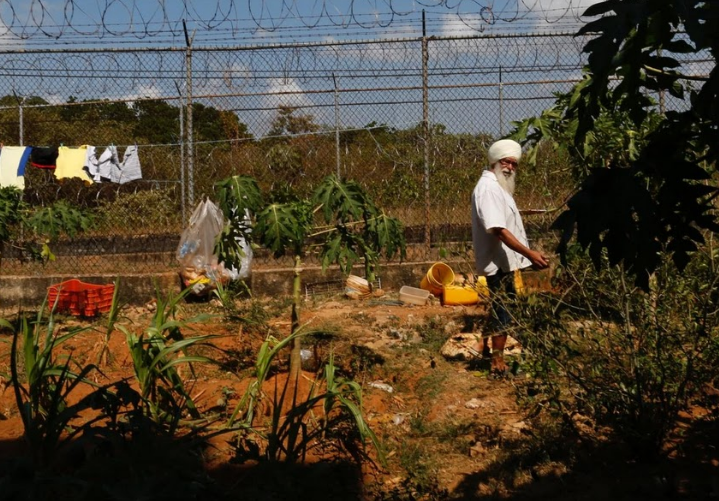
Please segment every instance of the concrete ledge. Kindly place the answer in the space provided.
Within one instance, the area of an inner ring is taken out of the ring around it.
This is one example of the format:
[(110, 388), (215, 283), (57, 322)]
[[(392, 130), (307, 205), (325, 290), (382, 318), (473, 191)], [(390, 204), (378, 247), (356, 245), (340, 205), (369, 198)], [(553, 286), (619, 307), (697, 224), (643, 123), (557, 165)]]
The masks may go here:
[[(97, 275), (69, 276), (53, 275), (49, 276), (0, 276), (0, 310), (34, 309), (43, 303), (49, 286), (74, 278), (88, 283), (99, 284), (112, 283), (118, 275)], [(120, 276), (120, 302), (137, 305), (144, 304), (154, 298), (156, 288), (165, 293), (170, 290), (180, 292), (180, 281), (177, 272), (166, 272), (157, 274), (130, 274)], [(280, 296), (288, 296), (292, 294), (293, 269), (288, 268), (254, 270), (250, 280), (250, 287), (254, 295), (259, 297)], [(404, 285), (419, 286), (420, 281), (434, 261), (384, 264), (379, 271), (383, 289), (387, 291), (396, 291)], [(333, 267), (323, 273), (320, 267), (313, 266), (302, 268), (302, 284), (308, 284), (334, 280), (341, 281), (342, 276), (338, 268)], [(523, 274), (525, 284), (528, 288), (536, 290), (550, 290), (551, 275), (549, 271), (539, 272), (528, 271)], [(467, 268), (467, 262), (447, 262), (456, 271)], [(354, 273), (362, 275), (362, 271), (359, 267)]]

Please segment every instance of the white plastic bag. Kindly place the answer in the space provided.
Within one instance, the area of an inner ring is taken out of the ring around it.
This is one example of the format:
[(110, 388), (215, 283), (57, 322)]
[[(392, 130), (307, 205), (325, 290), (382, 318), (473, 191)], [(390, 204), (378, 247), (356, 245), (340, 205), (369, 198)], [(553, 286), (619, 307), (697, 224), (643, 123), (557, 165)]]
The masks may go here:
[(181, 276), (186, 287), (192, 287), (193, 292), (197, 294), (203, 294), (217, 287), (217, 283), (226, 283), (231, 277), (230, 271), (225, 269), (222, 263), (218, 263), (218, 257), (214, 254), (215, 240), (223, 228), (224, 220), (221, 210), (208, 199), (199, 203), (192, 215), (188, 226), (181, 236), (176, 255), (181, 267)]
[[(240, 260), (240, 268), (238, 271), (236, 267), (231, 267), (231, 271), (233, 274), (233, 279), (247, 279), (251, 274), (251, 267), (253, 256), (253, 252), (251, 246), (244, 237), (237, 236), (236, 240), (242, 250), (243, 254)], [(248, 232), (251, 225), (251, 221), (249, 211), (245, 210), (243, 220), (243, 224)], [(237, 207), (232, 212), (236, 214)]]

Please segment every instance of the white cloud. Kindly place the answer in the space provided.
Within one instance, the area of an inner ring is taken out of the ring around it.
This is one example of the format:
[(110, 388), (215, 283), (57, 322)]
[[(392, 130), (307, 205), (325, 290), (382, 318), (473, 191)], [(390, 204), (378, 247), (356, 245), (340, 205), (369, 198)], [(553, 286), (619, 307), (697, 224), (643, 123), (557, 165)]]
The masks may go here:
[(288, 106), (295, 107), (310, 106), (312, 102), (297, 82), (297, 81), (291, 78), (286, 79), (282, 78), (277, 78), (269, 81), (267, 91), (268, 95), (264, 97), (264, 107), (271, 107), (276, 108), (280, 106)]

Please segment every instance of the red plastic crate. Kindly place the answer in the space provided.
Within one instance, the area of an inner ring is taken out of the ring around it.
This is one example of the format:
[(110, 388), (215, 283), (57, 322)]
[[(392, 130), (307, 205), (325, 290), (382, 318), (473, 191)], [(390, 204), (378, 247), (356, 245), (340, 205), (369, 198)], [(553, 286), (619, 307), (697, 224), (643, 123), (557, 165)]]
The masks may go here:
[(111, 284), (100, 285), (85, 283), (76, 279), (72, 279), (58, 284), (51, 285), (48, 289), (48, 306), (51, 310), (55, 305), (55, 311), (60, 312), (69, 311), (72, 315), (90, 317), (110, 310), (114, 293), (115, 285)]

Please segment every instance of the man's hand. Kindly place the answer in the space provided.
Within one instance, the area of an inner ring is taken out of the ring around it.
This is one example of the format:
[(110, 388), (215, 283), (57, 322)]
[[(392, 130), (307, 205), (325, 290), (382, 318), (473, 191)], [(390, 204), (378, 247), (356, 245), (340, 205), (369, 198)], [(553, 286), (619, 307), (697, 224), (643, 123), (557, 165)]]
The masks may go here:
[(492, 228), (492, 233), (496, 235), (499, 239), (501, 241), (511, 249), (521, 254), (531, 261), (533, 267), (539, 270), (546, 269), (549, 265), (549, 261), (547, 257), (540, 252), (532, 250), (520, 243), (512, 233), (505, 228)]
[(533, 268), (540, 270), (545, 269), (549, 266), (549, 261), (547, 257), (540, 252), (528, 249), (526, 256), (532, 263)]

